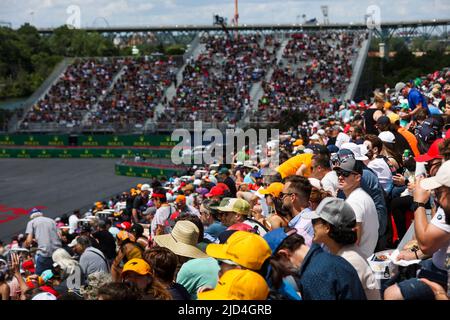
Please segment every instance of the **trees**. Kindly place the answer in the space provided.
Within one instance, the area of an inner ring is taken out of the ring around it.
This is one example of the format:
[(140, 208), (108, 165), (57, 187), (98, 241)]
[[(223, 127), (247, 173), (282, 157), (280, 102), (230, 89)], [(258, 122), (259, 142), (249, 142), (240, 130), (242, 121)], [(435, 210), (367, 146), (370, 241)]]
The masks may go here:
[(96, 56), (110, 56), (119, 55), (119, 50), (115, 47), (111, 38), (104, 37), (97, 33), (89, 33), (83, 30), (71, 29), (66, 26), (55, 29), (54, 33), (50, 36), (41, 36), (36, 28), (26, 23), (16, 31), (9, 28), (0, 28), (0, 99), (27, 96), (34, 92), (52, 71), (56, 64), (61, 61), (64, 57), (87, 56), (91, 57)]

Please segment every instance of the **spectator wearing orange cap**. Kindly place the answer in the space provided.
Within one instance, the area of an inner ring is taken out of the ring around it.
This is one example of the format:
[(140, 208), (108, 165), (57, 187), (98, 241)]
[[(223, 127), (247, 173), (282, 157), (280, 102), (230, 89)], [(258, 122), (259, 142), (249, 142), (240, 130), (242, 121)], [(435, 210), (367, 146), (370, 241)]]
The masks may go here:
[(134, 284), (143, 294), (141, 300), (171, 300), (172, 298), (170, 294), (159, 281), (152, 276), (150, 265), (146, 261), (141, 258), (137, 259), (132, 259), (125, 264), (122, 271), (121, 276), (123, 282), (129, 282)]
[(142, 258), (143, 249), (138, 245), (136, 244), (134, 235), (126, 231), (122, 230), (117, 234), (117, 244), (119, 249), (112, 265), (111, 270), (113, 278), (117, 280), (119, 276), (122, 269), (123, 264), (132, 259), (138, 258)]
[(176, 197), (175, 204), (179, 216), (188, 215), (194, 215), (198, 217), (200, 217), (200, 213), (199, 212), (196, 208), (192, 206), (187, 204), (187, 200), (185, 195), (179, 195)]

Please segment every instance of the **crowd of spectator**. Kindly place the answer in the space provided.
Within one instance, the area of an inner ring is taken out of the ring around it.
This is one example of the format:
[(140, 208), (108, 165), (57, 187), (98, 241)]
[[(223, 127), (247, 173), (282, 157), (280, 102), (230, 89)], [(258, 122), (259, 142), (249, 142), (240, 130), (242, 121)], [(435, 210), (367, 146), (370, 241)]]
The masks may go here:
[[(154, 178), (104, 202), (97, 202), (90, 210), (52, 219), (34, 208), (23, 234), (14, 237), (10, 243), (0, 245), (0, 294), (3, 299), (61, 300), (65, 299), (108, 300), (201, 300), (206, 299), (269, 300), (380, 300), (449, 300), (450, 243), (450, 71), (445, 69), (423, 77), (377, 91), (369, 103), (347, 104), (326, 111), (324, 120), (312, 119), (281, 135), (277, 143), (270, 142), (258, 153), (248, 148), (237, 151), (232, 164), (218, 163), (190, 168), (184, 176)], [(280, 166), (268, 161), (275, 148), (279, 151)]]
[[(206, 49), (195, 59), (190, 58), (186, 63), (181, 83), (177, 83), (176, 74), (179, 66), (172, 58), (166, 59), (139, 57), (78, 59), (68, 67), (56, 84), (52, 86), (47, 94), (32, 107), (23, 120), (21, 128), (26, 130), (31, 123), (50, 123), (70, 127), (86, 125), (90, 127), (115, 126), (126, 128), (132, 125), (142, 126), (147, 120), (154, 118), (156, 106), (160, 103), (164, 106), (157, 120), (167, 122), (202, 120), (208, 122), (236, 124), (248, 112), (255, 111), (256, 107), (252, 101), (251, 90), (254, 84), (260, 81), (264, 93), (258, 104), (253, 121), (279, 121), (281, 111), (301, 108), (316, 110), (327, 103), (323, 93), (338, 99), (346, 92), (352, 73), (352, 63), (365, 37), (365, 33), (320, 31), (288, 34), (289, 40), (283, 50), (281, 62), (277, 63), (277, 56), (284, 38), (280, 34), (262, 33), (242, 33), (238, 35), (210, 34), (203, 35), (200, 40)], [(175, 84), (176, 95), (168, 101), (165, 95), (166, 89)], [(270, 71), (270, 80), (265, 78)]]
[(161, 121), (187, 121), (200, 120), (210, 122), (221, 122), (236, 123), (242, 116), (245, 110), (252, 107), (250, 99), (250, 90), (256, 77), (262, 77), (274, 62), (275, 53), (274, 40), (271, 36), (266, 37), (260, 34), (254, 34), (246, 35), (240, 34), (238, 38), (233, 40), (225, 36), (211, 35), (202, 37), (201, 42), (205, 44), (205, 51), (194, 61), (189, 61), (183, 73), (183, 81), (177, 88), (177, 94), (166, 106), (160, 118)]
[(325, 99), (332, 96), (339, 100), (346, 91), (351, 80), (353, 63), (367, 33), (349, 32), (338, 32), (322, 31), (309, 33), (298, 33), (292, 34), (283, 51), (283, 58), (275, 68), (270, 81), (263, 81), (264, 96), (259, 100), (258, 109), (252, 121), (279, 121), (281, 112), (285, 110), (322, 110), (324, 105), (332, 99)]
[(99, 102), (97, 110), (92, 113), (89, 122), (94, 125), (111, 124), (115, 124), (121, 126), (126, 126), (132, 124), (138, 124), (142, 125), (149, 119), (153, 118), (156, 106), (161, 102), (165, 91), (175, 80), (177, 67), (175, 62), (170, 58), (166, 61), (158, 59), (149, 59), (149, 57), (141, 57), (137, 58), (126, 58), (123, 62), (123, 73), (116, 82), (111, 90), (102, 101)]
[(75, 126), (80, 126), (84, 115), (91, 110), (93, 106), (97, 103), (100, 97), (105, 94), (112, 82), (115, 74), (120, 71), (122, 59), (99, 58), (97, 59), (78, 59), (68, 66), (64, 73), (49, 90), (42, 99), (37, 102), (26, 115), (22, 123), (22, 128), (27, 128), (29, 123), (55, 123), (60, 125)]

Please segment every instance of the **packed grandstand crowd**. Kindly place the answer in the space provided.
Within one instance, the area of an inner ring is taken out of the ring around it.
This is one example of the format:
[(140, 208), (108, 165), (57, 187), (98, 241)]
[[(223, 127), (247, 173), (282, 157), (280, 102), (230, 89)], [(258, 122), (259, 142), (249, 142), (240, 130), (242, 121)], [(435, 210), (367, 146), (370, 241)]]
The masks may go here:
[[(319, 31), (315, 32), (276, 34), (268, 33), (252, 33), (235, 35), (205, 34), (199, 39), (204, 48), (198, 57), (190, 57), (182, 70), (182, 80), (177, 84), (177, 75), (181, 67), (172, 57), (144, 57), (76, 59), (42, 97), (25, 115), (19, 127), (23, 130), (32, 129), (36, 126), (54, 125), (59, 128), (88, 127), (92, 128), (112, 125), (116, 128), (127, 128), (134, 125), (143, 126), (147, 120), (153, 119), (161, 123), (198, 120), (207, 122), (236, 124), (247, 112), (253, 121), (279, 121), (282, 110), (305, 109), (315, 110), (333, 97), (340, 99), (346, 91), (350, 82), (354, 61), (368, 33), (355, 31), (342, 32)], [(169, 99), (165, 96), (166, 89), (174, 84), (175, 95)], [(160, 103), (162, 112), (156, 112)]]
[[(446, 69), (375, 91), (367, 103), (342, 102), (336, 99), (309, 115), (309, 119), (265, 146), (260, 153), (248, 148), (237, 151), (231, 165), (222, 163), (193, 167), (183, 176), (161, 177), (146, 181), (104, 202), (98, 202), (87, 212), (74, 211), (71, 215), (50, 219), (45, 212), (33, 209), (24, 232), (1, 245), (0, 291), (2, 299), (65, 300), (137, 300), (194, 300), (198, 299), (273, 300), (351, 300), (448, 299), (450, 295), (448, 279), (450, 264), (450, 69)], [(203, 63), (212, 63), (216, 69), (229, 68), (233, 82), (247, 76), (246, 67), (262, 67), (274, 57), (270, 52), (258, 49), (258, 39), (246, 38), (249, 51), (239, 53), (216, 39), (207, 39), (208, 47), (223, 53), (222, 63), (201, 57), (185, 73), (190, 76), (181, 86), (213, 76), (202, 70)], [(181, 88), (179, 108), (186, 108), (197, 93), (190, 95)], [(273, 167), (267, 160), (275, 149), (279, 150), (280, 166)], [(242, 64), (229, 65), (228, 55), (242, 56)], [(244, 87), (229, 94), (236, 99), (247, 90)], [(130, 87), (140, 80), (128, 79)], [(137, 72), (148, 70), (141, 66)]]

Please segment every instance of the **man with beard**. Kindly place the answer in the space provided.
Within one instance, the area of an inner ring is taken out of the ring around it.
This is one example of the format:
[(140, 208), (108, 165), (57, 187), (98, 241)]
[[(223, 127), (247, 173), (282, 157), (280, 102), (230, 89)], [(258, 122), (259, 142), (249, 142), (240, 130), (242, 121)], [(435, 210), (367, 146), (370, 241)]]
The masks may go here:
[(299, 176), (290, 176), (286, 178), (282, 191), (279, 196), (282, 201), (284, 209), (288, 211), (293, 218), (289, 222), (289, 227), (296, 229), (298, 234), (304, 237), (306, 246), (311, 246), (314, 234), (314, 230), (310, 219), (303, 219), (302, 215), (310, 211), (309, 206), (309, 202), (312, 186), (307, 178)]
[[(424, 276), (429, 280), (437, 282), (443, 286), (448, 283), (448, 275), (445, 263), (446, 255), (447, 250), (450, 244), (450, 227), (446, 218), (450, 213), (450, 160), (446, 160), (440, 167), (435, 176), (425, 179), (417, 179), (414, 191), (414, 223), (415, 234), (418, 245), (411, 248), (410, 251), (414, 252), (415, 259), (422, 259), (422, 254), (429, 255), (433, 255), (431, 259), (424, 260), (420, 263), (421, 267), (421, 271), (425, 269)], [(431, 300), (436, 299), (441, 292), (436, 292), (429, 286), (417, 278), (412, 278), (388, 287), (383, 295), (386, 300), (406, 300), (427, 299)], [(439, 205), (438, 209), (429, 224), (426, 217), (425, 204), (430, 200), (431, 190), (434, 190), (435, 199)], [(407, 259), (407, 257), (399, 255), (399, 258)]]

